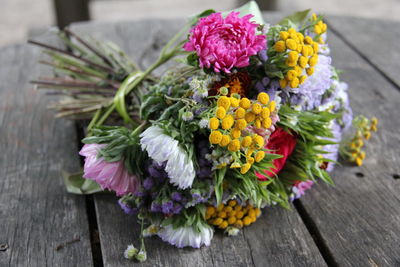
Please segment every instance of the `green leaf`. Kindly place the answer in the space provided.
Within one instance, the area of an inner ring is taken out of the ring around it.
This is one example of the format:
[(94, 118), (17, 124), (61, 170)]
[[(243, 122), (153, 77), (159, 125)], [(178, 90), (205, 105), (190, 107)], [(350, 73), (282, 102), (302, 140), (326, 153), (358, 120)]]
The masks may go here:
[(223, 182), (226, 171), (226, 168), (224, 168), (217, 170), (215, 173), (215, 191), (217, 203), (218, 206), (222, 201), (223, 187)]
[(74, 194), (91, 194), (103, 191), (97, 183), (92, 180), (83, 178), (83, 172), (82, 172), (71, 174), (64, 171), (62, 173), (64, 180), (65, 185), (68, 192)]
[(249, 14), (253, 15), (253, 16), (250, 20), (255, 22), (260, 25), (265, 24), (264, 20), (263, 19), (262, 14), (258, 5), (256, 2), (257, 1), (249, 1), (249, 2), (238, 8), (230, 11), (223, 12), (222, 15), (223, 16), (225, 17), (226, 16), (233, 11), (238, 12), (240, 12), (240, 17), (242, 17)]
[(300, 25), (303, 24), (308, 15), (311, 10), (312, 9), (308, 9), (306, 10), (297, 12), (290, 15), (281, 20), (278, 24), (284, 26), (292, 27), (296, 28)]

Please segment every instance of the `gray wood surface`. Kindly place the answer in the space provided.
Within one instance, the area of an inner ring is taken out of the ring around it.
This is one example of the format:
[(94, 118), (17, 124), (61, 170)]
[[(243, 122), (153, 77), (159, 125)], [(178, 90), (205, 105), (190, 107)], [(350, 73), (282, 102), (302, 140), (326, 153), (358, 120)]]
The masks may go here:
[[(291, 266), (325, 266), (323, 259), (296, 210), (289, 211), (276, 208), (266, 210), (266, 215), (241, 235), (234, 238), (230, 238), (218, 233), (214, 238), (212, 244), (209, 248), (195, 249), (177, 249), (163, 242), (157, 237), (146, 239), (149, 259), (143, 266)], [(90, 33), (98, 38), (112, 40), (119, 45), (142, 67), (149, 66), (157, 57), (162, 47), (174, 33), (182, 27), (184, 20), (143, 21), (136, 22), (100, 23), (85, 23), (73, 25), (72, 29), (78, 32)], [(122, 258), (122, 254), (127, 245), (139, 237), (138, 227), (133, 218), (129, 219), (121, 210), (113, 197), (104, 195), (95, 195), (96, 208), (104, 266), (129, 266), (130, 262)], [(261, 235), (263, 240), (257, 240)]]
[(400, 53), (397, 51), (400, 51), (400, 32), (399, 23), (394, 21), (362, 18), (337, 16), (329, 16), (328, 22), (332, 29), (339, 33), (349, 45), (378, 69), (385, 76), (396, 83), (398, 88), (400, 88)]
[[(331, 34), (328, 41), (332, 50), (333, 64), (339, 69), (343, 70), (342, 80), (348, 82), (350, 91), (351, 105), (355, 114), (363, 114), (368, 117), (375, 116), (379, 119), (379, 129), (373, 136), (366, 146), (367, 157), (362, 167), (339, 166), (332, 174), (337, 187), (329, 187), (321, 184), (309, 192), (301, 201), (306, 211), (314, 222), (325, 243), (336, 262), (341, 266), (400, 266), (400, 180), (393, 178), (400, 174), (399, 156), (400, 152), (398, 128), (400, 124), (400, 119), (396, 110), (400, 105), (400, 92), (370, 65), (336, 36)], [(375, 37), (371, 34), (370, 39), (365, 41), (369, 43), (374, 42)], [(368, 27), (363, 30), (368, 33)]]
[(80, 166), (77, 154), (76, 137), (74, 124), (67, 121), (54, 119), (54, 113), (45, 108), (50, 100), (27, 84), (29, 79), (38, 75), (44, 70), (38, 67), (37, 61), (39, 54), (39, 49), (26, 45), (16, 45), (0, 49), (0, 152), (0, 248), (0, 266), (92, 266), (92, 257), (84, 196), (75, 196), (67, 193), (63, 184), (60, 169), (66, 169), (72, 171), (78, 171)]

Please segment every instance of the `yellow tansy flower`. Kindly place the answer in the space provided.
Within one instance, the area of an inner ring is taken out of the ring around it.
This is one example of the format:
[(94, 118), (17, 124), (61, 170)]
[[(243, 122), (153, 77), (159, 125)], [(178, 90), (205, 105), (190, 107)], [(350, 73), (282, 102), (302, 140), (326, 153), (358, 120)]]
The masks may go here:
[(240, 130), (244, 130), (246, 128), (247, 124), (247, 123), (245, 119), (240, 119), (238, 120), (237, 120), (235, 124), (235, 128), (236, 128)]
[(221, 132), (217, 131), (212, 131), (210, 135), (209, 136), (209, 140), (211, 144), (219, 144), (221, 141), (222, 140), (222, 136)]
[(217, 105), (218, 107), (222, 107), (226, 110), (228, 110), (231, 104), (230, 102), (230, 98), (226, 96), (221, 96), (217, 101)]
[(209, 127), (210, 129), (214, 130), (218, 129), (219, 125), (219, 120), (216, 118), (214, 117), (210, 119), (209, 122)]
[(289, 33), (285, 31), (281, 31), (279, 34), (281, 39), (284, 41), (289, 38)]
[(310, 67), (314, 67), (318, 62), (318, 57), (319, 56), (315, 55), (311, 57), (308, 63), (310, 66)]
[(224, 108), (221, 106), (217, 108), (216, 113), (216, 117), (220, 119), (222, 119), (226, 116), (226, 112), (225, 108)]
[(230, 143), (231, 139), (228, 135), (222, 135), (222, 138), (219, 144), (220, 146), (224, 147), (228, 145)]
[(235, 152), (239, 150), (240, 148), (240, 141), (237, 139), (235, 139), (231, 141), (228, 146), (228, 150), (232, 152)]
[(255, 156), (254, 160), (256, 161), (254, 162), (258, 162), (262, 161), (265, 156), (265, 152), (263, 151), (258, 151)]
[(247, 112), (245, 116), (245, 119), (247, 123), (250, 123), (254, 121), (256, 116), (253, 112)]
[(270, 112), (274, 112), (276, 108), (276, 102), (275, 101), (271, 101), (269, 105)]
[(263, 137), (259, 135), (255, 135), (253, 138), (253, 142), (258, 148), (262, 148), (263, 147), (265, 142)]
[(265, 119), (269, 117), (270, 115), (270, 110), (266, 107), (265, 107), (262, 109), (261, 116), (264, 120)]
[(249, 136), (247, 136), (243, 138), (241, 143), (242, 147), (249, 147), (252, 143), (252, 138)]
[(241, 136), (241, 130), (237, 129), (233, 129), (231, 132), (231, 135), (233, 139), (237, 139), (238, 138)]
[(244, 118), (246, 113), (245, 109), (244, 109), (240, 107), (241, 108), (238, 108), (235, 112), (235, 117), (236, 119), (240, 119)]
[(242, 98), (240, 101), (240, 107), (244, 108), (242, 109), (246, 109), (250, 108), (251, 104), (250, 100), (247, 98)]
[(262, 110), (262, 106), (260, 105), (261, 104), (256, 103), (252, 104), (252, 112), (257, 115), (258, 114), (260, 114)]
[(287, 48), (288, 48), (292, 50), (296, 50), (297, 48), (297, 42), (295, 40), (291, 39), (288, 39), (287, 38), (286, 43)]
[(234, 106), (234, 108), (239, 106), (239, 99), (236, 98), (231, 96), (230, 99), (230, 103), (233, 108)]
[(233, 126), (234, 122), (233, 116), (229, 115), (225, 117), (222, 121), (221, 125), (224, 130), (228, 130), (229, 129)]
[(267, 117), (269, 118), (265, 118), (262, 122), (262, 124), (263, 128), (267, 129), (271, 127), (272, 123), (272, 122), (271, 118)]
[(278, 52), (284, 52), (286, 49), (286, 45), (284, 41), (280, 40), (281, 41), (276, 42), (274, 46), (274, 49)]
[(267, 93), (263, 92), (262, 92), (258, 94), (257, 99), (260, 103), (265, 105), (266, 104), (269, 102), (269, 95)]
[(248, 172), (251, 167), (251, 164), (247, 163), (246, 163), (242, 165), (241, 170), (240, 169), (241, 174), (244, 174)]

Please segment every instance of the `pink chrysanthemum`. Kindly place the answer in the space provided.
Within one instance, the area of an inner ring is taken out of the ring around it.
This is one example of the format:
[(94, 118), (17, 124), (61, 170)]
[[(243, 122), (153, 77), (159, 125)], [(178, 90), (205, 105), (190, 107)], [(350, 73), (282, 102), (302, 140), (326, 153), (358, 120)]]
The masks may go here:
[(107, 189), (115, 191), (118, 196), (124, 195), (130, 193), (135, 193), (139, 189), (140, 183), (139, 179), (136, 176), (129, 174), (127, 170), (124, 165), (123, 161), (111, 162), (107, 162), (101, 157), (97, 157), (98, 151), (106, 145), (100, 144), (85, 144), (79, 153), (80, 155), (85, 157), (84, 172), (83, 177), (89, 179), (93, 180), (99, 184), (103, 190)]
[(221, 13), (214, 13), (204, 18), (200, 19), (198, 24), (191, 29), (189, 40), (184, 46), (185, 51), (196, 51), (199, 58), (200, 67), (213, 68), (215, 72), (225, 71), (228, 74), (233, 67), (245, 67), (249, 65), (249, 57), (257, 54), (258, 51), (266, 48), (266, 35), (256, 35), (256, 30), (258, 24), (249, 21), (254, 15), (247, 15), (241, 18), (239, 16), (239, 12), (232, 12), (224, 19)]

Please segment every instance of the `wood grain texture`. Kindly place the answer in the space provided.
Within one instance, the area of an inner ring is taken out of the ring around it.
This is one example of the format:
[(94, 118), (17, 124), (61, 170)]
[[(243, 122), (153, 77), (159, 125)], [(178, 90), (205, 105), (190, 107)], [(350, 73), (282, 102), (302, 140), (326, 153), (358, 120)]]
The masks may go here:
[(251, 226), (235, 237), (228, 237), (218, 230), (215, 234), (210, 247), (203, 247), (199, 249), (193, 249), (189, 248), (179, 249), (164, 242), (157, 237), (146, 238), (145, 241), (149, 260), (142, 264), (130, 262), (123, 258), (123, 252), (129, 244), (133, 243), (137, 248), (139, 244), (138, 239), (140, 229), (135, 216), (127, 216), (118, 206), (116, 197), (104, 194), (96, 196), (96, 208), (100, 237), (102, 248), (104, 266), (172, 266), (205, 266), (284, 266), (327, 266), (317, 250), (311, 238), (295, 210), (290, 211), (277, 207), (264, 209), (266, 213)]
[[(289, 211), (279, 208), (267, 209), (267, 214), (239, 236), (230, 238), (219, 233), (215, 235), (211, 247), (198, 249), (178, 249), (163, 242), (157, 237), (146, 239), (146, 243), (148, 255), (148, 261), (142, 264), (135, 264), (146, 266), (325, 266), (325, 263), (306, 228), (295, 210)], [(72, 27), (73, 31), (90, 33), (98, 38), (112, 40), (116, 43), (143, 67), (148, 66), (155, 60), (162, 47), (168, 40), (183, 24), (184, 20), (164, 20), (154, 21), (147, 21), (108, 23), (87, 23), (77, 24)], [(139, 233), (139, 228), (133, 217), (127, 217), (120, 209), (114, 197), (105, 195), (95, 195), (97, 217), (104, 264), (106, 266), (127, 266), (133, 264), (122, 257), (126, 246), (134, 241), (136, 246)]]
[(67, 193), (62, 182), (61, 169), (77, 171), (80, 165), (77, 153), (75, 128), (72, 122), (54, 119), (54, 113), (49, 111), (46, 106), (49, 102), (49, 98), (45, 97), (28, 84), (29, 79), (38, 75), (44, 69), (39, 69), (37, 61), (39, 54), (39, 49), (26, 45), (16, 45), (0, 49), (0, 168), (0, 244), (6, 244), (9, 249), (0, 252), (0, 266), (92, 266), (92, 258), (84, 197), (71, 195)]
[[(337, 187), (329, 187), (320, 183), (300, 200), (307, 214), (313, 221), (335, 261), (340, 266), (400, 266), (400, 180), (392, 178), (400, 173), (399, 157), (400, 153), (400, 136), (398, 132), (400, 121), (397, 110), (400, 104), (400, 92), (371, 66), (334, 34), (330, 34), (328, 42), (332, 51), (333, 63), (337, 68), (343, 70), (342, 79), (349, 84), (351, 103), (355, 114), (364, 114), (369, 117), (374, 116), (379, 117), (379, 129), (373, 136), (366, 146), (367, 157), (362, 167), (338, 166), (332, 175)], [(367, 23), (362, 31), (368, 32)], [(339, 32), (346, 29), (338, 28)], [(358, 47), (363, 52), (364, 47)]]
[(329, 25), (335, 30), (364, 57), (393, 81), (396, 83), (398, 88), (400, 87), (400, 77), (399, 73), (400, 63), (400, 42), (400, 23), (398, 22), (386, 20), (358, 18), (354, 17), (331, 16), (328, 20)]

